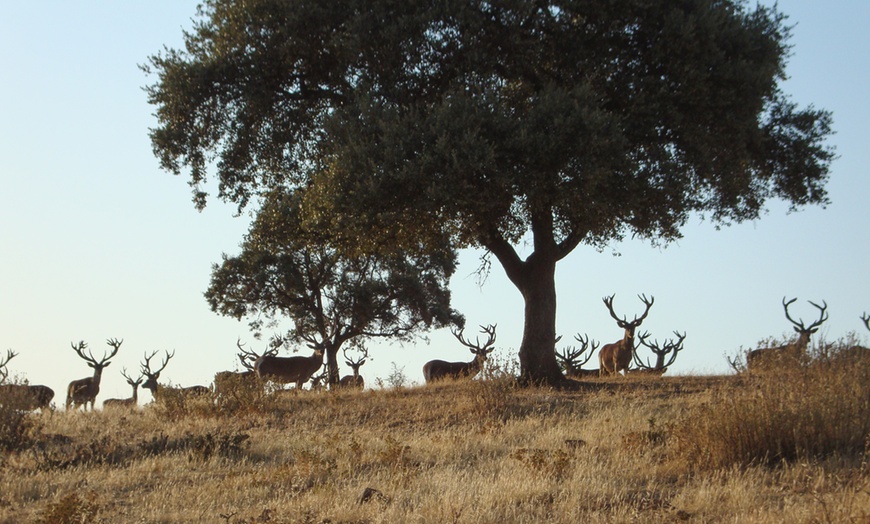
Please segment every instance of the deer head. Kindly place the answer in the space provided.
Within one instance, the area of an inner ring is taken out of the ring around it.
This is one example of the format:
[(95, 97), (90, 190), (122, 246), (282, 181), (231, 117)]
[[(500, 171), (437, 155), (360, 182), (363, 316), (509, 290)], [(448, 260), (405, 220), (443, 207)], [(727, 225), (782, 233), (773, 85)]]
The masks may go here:
[(783, 296), (783, 304), (786, 318), (794, 325), (794, 329), (799, 335), (799, 343), (802, 349), (806, 350), (810, 335), (816, 333), (821, 325), (828, 319), (826, 311), (827, 306), (825, 302), (820, 306), (811, 301), (807, 301), (820, 311), (819, 319), (808, 326), (804, 326), (802, 318), (797, 322), (789, 315), (788, 307), (798, 299), (794, 298), (788, 301)]
[[(573, 346), (565, 347), (560, 351), (556, 350), (556, 356), (557, 360), (568, 377), (580, 375), (582, 371), (582, 366), (588, 362), (600, 344), (595, 341), (590, 342), (588, 335), (582, 335), (578, 333), (574, 336), (575, 340), (581, 344), (579, 348)], [(557, 337), (557, 342), (562, 338)]]
[(142, 386), (143, 388), (151, 390), (153, 394), (158, 388), (158, 380), (161, 372), (166, 366), (171, 358), (174, 357), (175, 352), (170, 353), (165, 350), (165, 357), (159, 369), (155, 371), (151, 370), (150, 365), (150, 360), (159, 352), (155, 350), (149, 356), (144, 356), (144, 360), (141, 364), (141, 373), (147, 378)]

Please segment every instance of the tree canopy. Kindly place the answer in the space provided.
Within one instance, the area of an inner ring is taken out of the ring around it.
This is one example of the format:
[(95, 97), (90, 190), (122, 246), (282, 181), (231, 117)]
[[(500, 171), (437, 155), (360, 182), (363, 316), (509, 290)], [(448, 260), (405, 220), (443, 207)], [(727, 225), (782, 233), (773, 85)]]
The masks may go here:
[(213, 266), (211, 283), (205, 295), (214, 312), (240, 319), (251, 316), (253, 329), (260, 330), (267, 324), (288, 318), (293, 323), (286, 338), (291, 341), (302, 341), (313, 347), (323, 348), (327, 358), (328, 382), (333, 385), (338, 382), (337, 352), (346, 342), (358, 343), (367, 338), (388, 338), (401, 341), (410, 339), (425, 329), (464, 324), (463, 317), (450, 308), (450, 294), (447, 284), (455, 268), (455, 260), (451, 253), (413, 257), (407, 254), (380, 253), (347, 257), (330, 244), (328, 233), (305, 231), (299, 218), (299, 195), (275, 190), (267, 195), (241, 246), (241, 253), (235, 256), (224, 255), (222, 264)]
[[(556, 383), (563, 380), (554, 356), (556, 295), (555, 264), (582, 243), (599, 248), (626, 235), (664, 242), (676, 239), (689, 216), (696, 212), (720, 224), (758, 218), (767, 200), (776, 197), (797, 206), (827, 203), (825, 187), (834, 153), (825, 141), (831, 133), (829, 112), (796, 106), (779, 88), (790, 51), (785, 16), (772, 8), (747, 6), (739, 0), (392, 1), (207, 0), (182, 50), (168, 49), (151, 57), (145, 69), (157, 75), (157, 82), (146, 89), (157, 110), (158, 126), (150, 131), (155, 152), (166, 170), (189, 174), (197, 206), (205, 205), (208, 173), (218, 178), (218, 197), (245, 207), (273, 187), (306, 187), (301, 219), (311, 228), (332, 231), (338, 243), (363, 253), (384, 247), (435, 252), (481, 246), (496, 257), (525, 300), (525, 330), (519, 353), (522, 374), (527, 381)], [(522, 260), (515, 247), (528, 239), (533, 252)]]

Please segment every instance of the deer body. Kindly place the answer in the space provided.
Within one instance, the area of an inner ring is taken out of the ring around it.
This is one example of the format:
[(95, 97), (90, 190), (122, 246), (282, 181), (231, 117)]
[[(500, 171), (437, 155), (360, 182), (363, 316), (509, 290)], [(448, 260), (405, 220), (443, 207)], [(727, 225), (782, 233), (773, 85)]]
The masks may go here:
[(257, 359), (254, 364), (255, 371), (261, 380), (270, 380), (274, 382), (284, 384), (295, 383), (297, 389), (301, 389), (305, 382), (309, 380), (311, 376), (319, 370), (323, 363), (323, 350), (315, 349), (314, 353), (308, 357), (297, 356), (291, 357), (281, 357), (270, 355), (264, 355)]
[(614, 374), (618, 375), (620, 371), (628, 372), (628, 368), (633, 358), (634, 346), (634, 337), (635, 331), (646, 317), (655, 300), (653, 296), (648, 301), (644, 295), (638, 296), (646, 307), (645, 312), (640, 316), (629, 322), (626, 317), (621, 319), (614, 313), (612, 302), (615, 294), (603, 299), (611, 315), (617, 322), (618, 326), (624, 329), (623, 339), (617, 342), (603, 345), (599, 352), (600, 376)]
[(97, 361), (89, 351), (87, 355), (83, 354), (88, 345), (82, 341), (77, 345), (71, 344), (74, 351), (94, 369), (94, 376), (72, 381), (68, 386), (67, 392), (66, 405), (67, 410), (79, 406), (83, 406), (87, 411), (89, 403), (92, 411), (94, 409), (95, 399), (99, 392), (102, 372), (104, 368), (110, 364), (109, 360), (114, 357), (117, 353), (124, 340), (110, 339), (107, 342), (113, 349), (108, 356), (104, 355), (101, 360)]
[(122, 371), (122, 375), (126, 380), (128, 384), (132, 387), (132, 395), (130, 398), (120, 399), (108, 399), (103, 402), (103, 408), (121, 407), (130, 408), (135, 408), (138, 404), (138, 389), (144, 378), (140, 376), (137, 380), (134, 380), (126, 374), (126, 371)]
[(478, 339), (474, 345), (463, 338), (460, 332), (452, 331), (453, 335), (475, 355), (474, 359), (469, 362), (449, 362), (441, 360), (432, 360), (423, 365), (424, 380), (428, 383), (444, 379), (470, 379), (475, 377), (483, 368), (487, 355), (493, 351), (496, 337), (495, 333), (496, 325), (491, 325), (486, 327), (481, 326), (481, 332), (488, 334), (488, 340), (481, 346)]
[(55, 394), (54, 390), (47, 386), (41, 385), (15, 384), (4, 384), (0, 386), (0, 395), (23, 399), (24, 409), (28, 410), (43, 409), (49, 408)]

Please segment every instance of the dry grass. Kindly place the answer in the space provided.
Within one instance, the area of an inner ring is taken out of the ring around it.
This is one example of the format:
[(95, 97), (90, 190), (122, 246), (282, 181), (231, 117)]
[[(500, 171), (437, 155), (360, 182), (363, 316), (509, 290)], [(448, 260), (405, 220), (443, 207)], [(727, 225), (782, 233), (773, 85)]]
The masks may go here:
[(27, 437), (2, 455), (0, 466), (0, 522), (290, 523), (471, 522), (866, 522), (870, 514), (870, 471), (867, 446), (870, 381), (865, 364), (846, 373), (832, 365), (796, 370), (794, 375), (640, 378), (596, 380), (579, 393), (517, 388), (507, 378), (380, 391), (284, 394), (239, 394), (217, 406), (210, 398), (179, 399), (133, 411), (81, 412), (28, 415)]

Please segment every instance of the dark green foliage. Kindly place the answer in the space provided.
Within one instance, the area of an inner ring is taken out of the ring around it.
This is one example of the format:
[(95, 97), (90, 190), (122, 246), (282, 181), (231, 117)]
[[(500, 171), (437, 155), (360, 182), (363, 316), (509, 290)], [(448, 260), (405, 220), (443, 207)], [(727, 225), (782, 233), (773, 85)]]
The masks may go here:
[[(186, 50), (168, 50), (152, 57), (146, 69), (158, 76), (147, 92), (159, 118), (151, 140), (164, 168), (174, 173), (189, 172), (197, 206), (205, 205), (206, 173), (215, 159), (218, 197), (245, 206), (273, 188), (305, 188), (303, 216), (308, 228), (331, 232), (339, 243), (367, 253), (387, 247), (435, 254), (469, 246), (484, 247), (497, 258), (526, 301), (525, 334), (518, 354), (524, 379), (557, 383), (562, 377), (555, 359), (555, 264), (582, 243), (599, 248), (629, 235), (656, 241), (674, 241), (690, 215), (697, 212), (720, 224), (759, 218), (768, 198), (780, 198), (794, 206), (827, 203), (825, 186), (834, 152), (824, 143), (832, 132), (829, 112), (796, 106), (778, 87), (785, 76), (789, 29), (775, 8), (749, 7), (742, 1), (680, 0), (442, 2), (336, 1), (212, 0), (205, 2), (198, 24), (186, 37)], [(534, 252), (523, 260), (514, 246), (529, 238)]]

